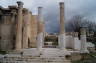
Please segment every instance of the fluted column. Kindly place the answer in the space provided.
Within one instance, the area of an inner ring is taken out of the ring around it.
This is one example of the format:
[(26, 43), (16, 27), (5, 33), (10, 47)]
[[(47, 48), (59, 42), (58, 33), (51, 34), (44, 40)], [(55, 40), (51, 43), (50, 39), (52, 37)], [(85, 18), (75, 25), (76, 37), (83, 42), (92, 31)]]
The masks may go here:
[(88, 52), (86, 44), (87, 40), (86, 39), (86, 28), (84, 27), (83, 26), (80, 30), (80, 35), (81, 33), (80, 37), (81, 43), (81, 53), (87, 53)]
[(15, 24), (16, 20), (16, 17), (15, 17), (17, 13), (16, 14), (16, 10), (12, 10), (11, 15), (11, 23), (12, 25), (11, 30), (12, 34), (11, 32), (12, 36), (11, 37), (11, 42), (12, 48), (16, 48), (15, 47), (14, 43), (15, 45), (15, 40), (16, 36), (15, 38), (16, 34), (15, 31), (16, 33), (16, 22)]
[(60, 4), (60, 32), (58, 38), (59, 42), (59, 46), (61, 49), (65, 49), (65, 34), (64, 21), (64, 2), (60, 2), (59, 6)]
[(22, 43), (23, 48), (28, 48), (28, 27), (29, 17), (29, 13), (27, 9), (24, 9), (24, 16), (23, 29), (23, 45)]
[(17, 2), (18, 6), (18, 11), (17, 18), (18, 16), (17, 21), (17, 28), (16, 32), (17, 30), (16, 35), (16, 48), (15, 46), (16, 50), (18, 50), (22, 49), (22, 25), (23, 21), (22, 23), (23, 19), (22, 17), (23, 17), (22, 13), (23, 7), (23, 3), (20, 1)]
[(64, 34), (65, 30), (64, 25), (64, 3), (62, 2), (60, 2), (60, 34)]
[(41, 51), (44, 44), (44, 24), (42, 12), (42, 7), (38, 7), (38, 29), (37, 42), (37, 48)]

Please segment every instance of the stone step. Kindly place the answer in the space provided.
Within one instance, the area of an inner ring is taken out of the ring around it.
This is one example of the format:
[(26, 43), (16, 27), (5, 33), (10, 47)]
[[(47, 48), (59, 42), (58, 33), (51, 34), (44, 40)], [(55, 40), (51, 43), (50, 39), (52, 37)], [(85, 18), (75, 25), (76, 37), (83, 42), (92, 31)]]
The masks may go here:
[(26, 58), (28, 57), (24, 58), (14, 58), (14, 61), (13, 58), (9, 57), (10, 58), (3, 58), (3, 60), (2, 62), (0, 58), (0, 62), (3, 63), (9, 63), (7, 62), (12, 63), (16, 63), (14, 62), (21, 63), (19, 62), (23, 63), (22, 62), (26, 63), (30, 62), (31, 63), (47, 63), (45, 62), (50, 63), (66, 63), (64, 62), (70, 63), (70, 61), (69, 60), (65, 60), (65, 58), (58, 57), (56, 58), (42, 58), (38, 57), (34, 58)]
[(57, 62), (53, 61), (55, 62), (51, 61), (42, 61), (44, 62), (40, 61), (42, 62), (38, 61), (34, 62), (33, 60), (33, 62), (27, 61), (29, 62), (23, 61), (5, 61), (1, 63), (72, 63), (69, 61), (61, 61)]
[(62, 50), (57, 48), (45, 48), (47, 49), (43, 49), (42, 56), (42, 57), (46, 56), (44, 57), (64, 57), (66, 55), (71, 55), (71, 53), (70, 52), (66, 50)]
[(15, 50), (11, 51), (7, 51), (8, 54), (21, 54), (22, 50), (17, 51)]
[(29, 49), (24, 49), (23, 51), (23, 55), (26, 56), (40, 56), (40, 50), (39, 52), (37, 48), (31, 48)]
[(20, 54), (16, 53), (15, 54), (13, 53), (4, 55), (4, 57), (2, 58), (0, 58), (0, 62), (3, 63), (17, 63), (15, 62), (20, 63), (70, 63), (70, 60), (66, 60), (65, 58), (66, 52), (68, 55), (68, 51), (63, 50), (56, 48), (42, 48), (42, 51), (40, 51), (36, 48), (33, 48), (29, 49), (23, 49), (22, 52), (24, 53)]

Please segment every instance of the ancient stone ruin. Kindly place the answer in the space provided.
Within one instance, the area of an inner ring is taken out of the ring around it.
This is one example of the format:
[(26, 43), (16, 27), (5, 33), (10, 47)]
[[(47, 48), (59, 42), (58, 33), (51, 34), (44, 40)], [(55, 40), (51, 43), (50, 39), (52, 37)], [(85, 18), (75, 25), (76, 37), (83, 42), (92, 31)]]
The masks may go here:
[[(86, 29), (85, 27), (81, 27), (80, 32), (80, 37), (78, 37), (78, 32), (65, 32), (64, 21), (64, 2), (60, 2), (59, 4), (60, 8), (60, 31), (58, 35), (57, 34), (58, 40), (58, 47), (54, 48), (44, 48), (44, 36), (45, 38), (44, 32), (45, 34), (44, 27), (44, 21), (42, 13), (43, 8), (42, 7), (38, 7), (38, 15), (32, 15), (32, 12), (25, 8), (23, 8), (23, 3), (20, 1), (17, 2), (18, 6), (10, 6), (7, 8), (0, 7), (0, 50), (7, 51), (8, 51), (8, 54), (4, 55), (1, 55), (0, 62), (4, 63), (2, 62), (8, 63), (6, 62), (12, 63), (10, 62), (15, 63), (15, 62), (19, 63), (23, 62), (28, 63), (28, 62), (35, 63), (46, 63), (44, 62), (53, 63), (51, 62), (57, 63), (68, 62), (70, 63), (70, 61), (66, 60), (65, 56), (67, 55), (71, 55), (71, 53), (88, 53), (88, 51), (86, 45)], [(67, 49), (70, 48), (71, 48), (71, 50)]]

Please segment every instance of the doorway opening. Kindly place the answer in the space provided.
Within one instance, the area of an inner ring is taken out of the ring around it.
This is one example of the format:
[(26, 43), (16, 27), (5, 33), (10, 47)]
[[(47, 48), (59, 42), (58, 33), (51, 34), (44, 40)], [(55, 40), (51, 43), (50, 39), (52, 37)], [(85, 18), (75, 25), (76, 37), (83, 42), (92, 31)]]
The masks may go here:
[(45, 36), (44, 43), (44, 47), (47, 48), (57, 48), (58, 46), (58, 36), (55, 34), (49, 34)]

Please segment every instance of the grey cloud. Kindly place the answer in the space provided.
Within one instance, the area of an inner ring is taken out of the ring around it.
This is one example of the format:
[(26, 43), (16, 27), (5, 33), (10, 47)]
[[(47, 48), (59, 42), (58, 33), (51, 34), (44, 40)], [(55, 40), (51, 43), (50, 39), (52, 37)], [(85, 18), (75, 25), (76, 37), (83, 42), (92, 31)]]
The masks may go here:
[[(29, 10), (33, 12), (33, 14), (37, 14), (37, 8), (38, 6), (42, 6), (44, 9), (43, 10), (44, 14), (44, 18), (46, 23), (45, 27), (46, 25), (46, 31), (51, 32), (60, 32), (58, 31), (59, 29), (59, 3), (60, 1), (64, 1), (65, 3), (65, 15), (66, 21), (72, 17), (72, 16), (77, 15), (82, 15), (86, 16), (87, 19), (94, 20), (95, 22), (96, 18), (96, 3), (95, 5), (96, 1), (96, 0), (29, 0), (31, 1), (27, 0), (20, 0), (23, 1), (25, 5), (23, 6), (25, 7), (29, 9)], [(8, 2), (9, 0), (0, 0), (0, 4), (4, 6), (10, 5), (9, 4)], [(14, 0), (14, 1), (13, 4), (17, 4), (14, 2), (17, 0)], [(12, 2), (13, 0), (11, 0)], [(5, 2), (2, 2), (3, 1)]]

